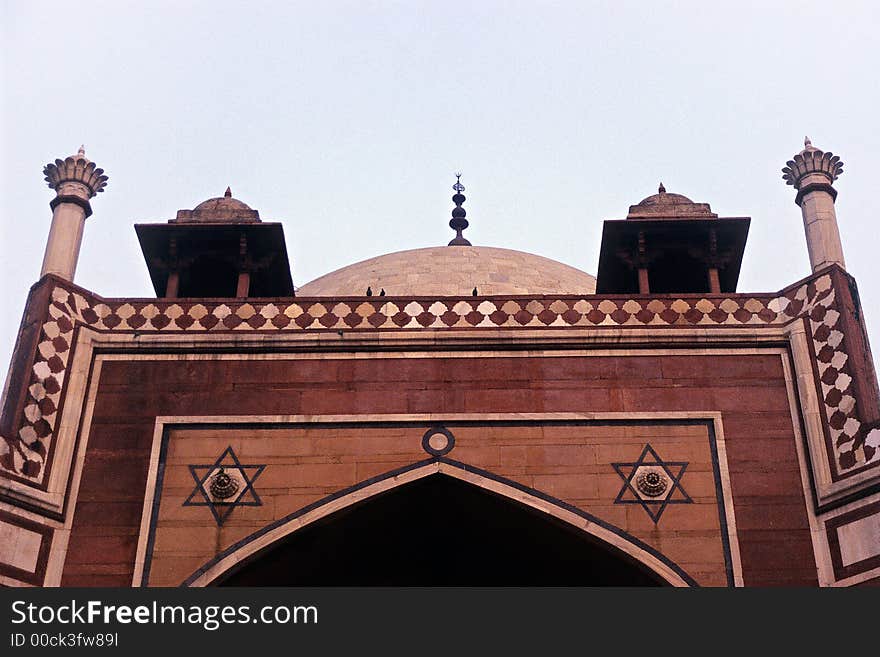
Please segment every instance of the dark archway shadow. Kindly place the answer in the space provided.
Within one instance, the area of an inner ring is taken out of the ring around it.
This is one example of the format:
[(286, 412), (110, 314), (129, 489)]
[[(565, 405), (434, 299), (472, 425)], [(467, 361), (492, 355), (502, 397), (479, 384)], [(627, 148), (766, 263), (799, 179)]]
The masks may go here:
[(656, 586), (666, 584), (659, 576), (623, 552), (557, 518), (476, 485), (442, 474), (434, 474), (385, 491), (319, 519), (244, 560), (214, 583), (223, 586), (446, 586)]

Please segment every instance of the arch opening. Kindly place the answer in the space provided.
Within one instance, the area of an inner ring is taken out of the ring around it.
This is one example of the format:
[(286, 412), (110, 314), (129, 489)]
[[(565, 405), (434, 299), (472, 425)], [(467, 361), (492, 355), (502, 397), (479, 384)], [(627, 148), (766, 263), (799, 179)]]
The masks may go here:
[(293, 532), (247, 558), (213, 582), (221, 586), (439, 586), (446, 585), (473, 586), (659, 586), (667, 583), (656, 573), (623, 552), (572, 525), (505, 496), (457, 478), (437, 473), (396, 487), (343, 508)]

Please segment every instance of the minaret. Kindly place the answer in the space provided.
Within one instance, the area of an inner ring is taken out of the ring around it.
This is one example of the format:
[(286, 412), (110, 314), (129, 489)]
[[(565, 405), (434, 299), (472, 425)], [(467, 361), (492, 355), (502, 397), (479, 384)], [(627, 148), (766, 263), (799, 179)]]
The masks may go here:
[(467, 228), (469, 224), (466, 218), (466, 212), (462, 206), (466, 198), (462, 193), (465, 189), (464, 185), (460, 183), (461, 173), (455, 173), (457, 180), (453, 187), (455, 193), (452, 199), (456, 206), (452, 211), (452, 218), (449, 223), (449, 226), (456, 231), (456, 237), (448, 243), (448, 246), (471, 246), (471, 244), (462, 234), (463, 230)]
[(838, 192), (831, 186), (843, 171), (843, 164), (838, 156), (830, 152), (824, 152), (813, 146), (809, 138), (805, 138), (805, 148), (791, 160), (787, 162), (787, 166), (782, 169), (784, 181), (798, 190), (795, 201), (802, 211), (807, 244), (812, 271), (817, 271), (831, 264), (837, 264), (845, 269), (845, 264), (836, 217), (834, 202)]
[(104, 191), (108, 178), (101, 169), (85, 157), (85, 149), (81, 146), (77, 154), (68, 157), (64, 160), (56, 159), (54, 163), (47, 164), (43, 170), (48, 186), (56, 191), (56, 197), (49, 203), (53, 211), (53, 216), (40, 276), (53, 273), (69, 281), (73, 280), (80, 250), (85, 220), (92, 212), (89, 200), (99, 192)]

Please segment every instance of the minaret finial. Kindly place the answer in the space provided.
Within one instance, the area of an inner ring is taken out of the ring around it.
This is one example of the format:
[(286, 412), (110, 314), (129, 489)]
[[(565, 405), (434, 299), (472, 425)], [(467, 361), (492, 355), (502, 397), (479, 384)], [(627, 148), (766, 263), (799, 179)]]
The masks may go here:
[(85, 157), (85, 151), (84, 144), (81, 144), (81, 145), (78, 150), (78, 152), (77, 154), (81, 157)]
[(812, 142), (808, 136), (804, 136), (804, 148), (802, 152), (814, 152), (820, 150), (813, 146)]
[(662, 182), (660, 182), (658, 190), (659, 191), (657, 192), (661, 194), (666, 193), (666, 189)]
[(450, 246), (456, 245), (465, 246), (471, 246), (470, 242), (462, 236), (462, 231), (468, 227), (469, 223), (466, 218), (466, 211), (461, 207), (466, 198), (462, 193), (465, 189), (464, 185), (460, 183), (461, 173), (456, 171), (455, 175), (457, 179), (453, 187), (455, 193), (452, 199), (456, 206), (452, 211), (452, 218), (449, 223), (449, 226), (456, 231), (456, 237), (447, 244)]
[(232, 196), (231, 188), (228, 186), (224, 194), (224, 197), (227, 198), (231, 198)]

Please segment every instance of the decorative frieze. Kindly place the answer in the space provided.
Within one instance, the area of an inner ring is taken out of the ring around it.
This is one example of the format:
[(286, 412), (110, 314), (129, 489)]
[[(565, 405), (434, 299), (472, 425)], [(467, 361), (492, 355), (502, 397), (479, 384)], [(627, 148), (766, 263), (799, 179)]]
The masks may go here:
[(781, 326), (804, 317), (810, 328), (815, 356), (816, 378), (821, 382), (829, 453), (833, 455), (833, 475), (838, 478), (877, 462), (880, 431), (861, 422), (853, 389), (853, 378), (831, 275), (827, 273), (776, 295), (748, 295), (621, 298), (592, 296), (448, 298), (299, 298), (259, 301), (206, 300), (174, 301), (99, 298), (60, 280), (55, 280), (31, 370), (30, 380), (16, 435), (3, 437), (1, 467), (20, 480), (41, 487), (58, 422), (58, 414), (76, 326), (129, 334), (162, 333), (237, 335), (248, 332), (261, 333), (474, 329), (597, 328), (689, 328), (698, 329)]

